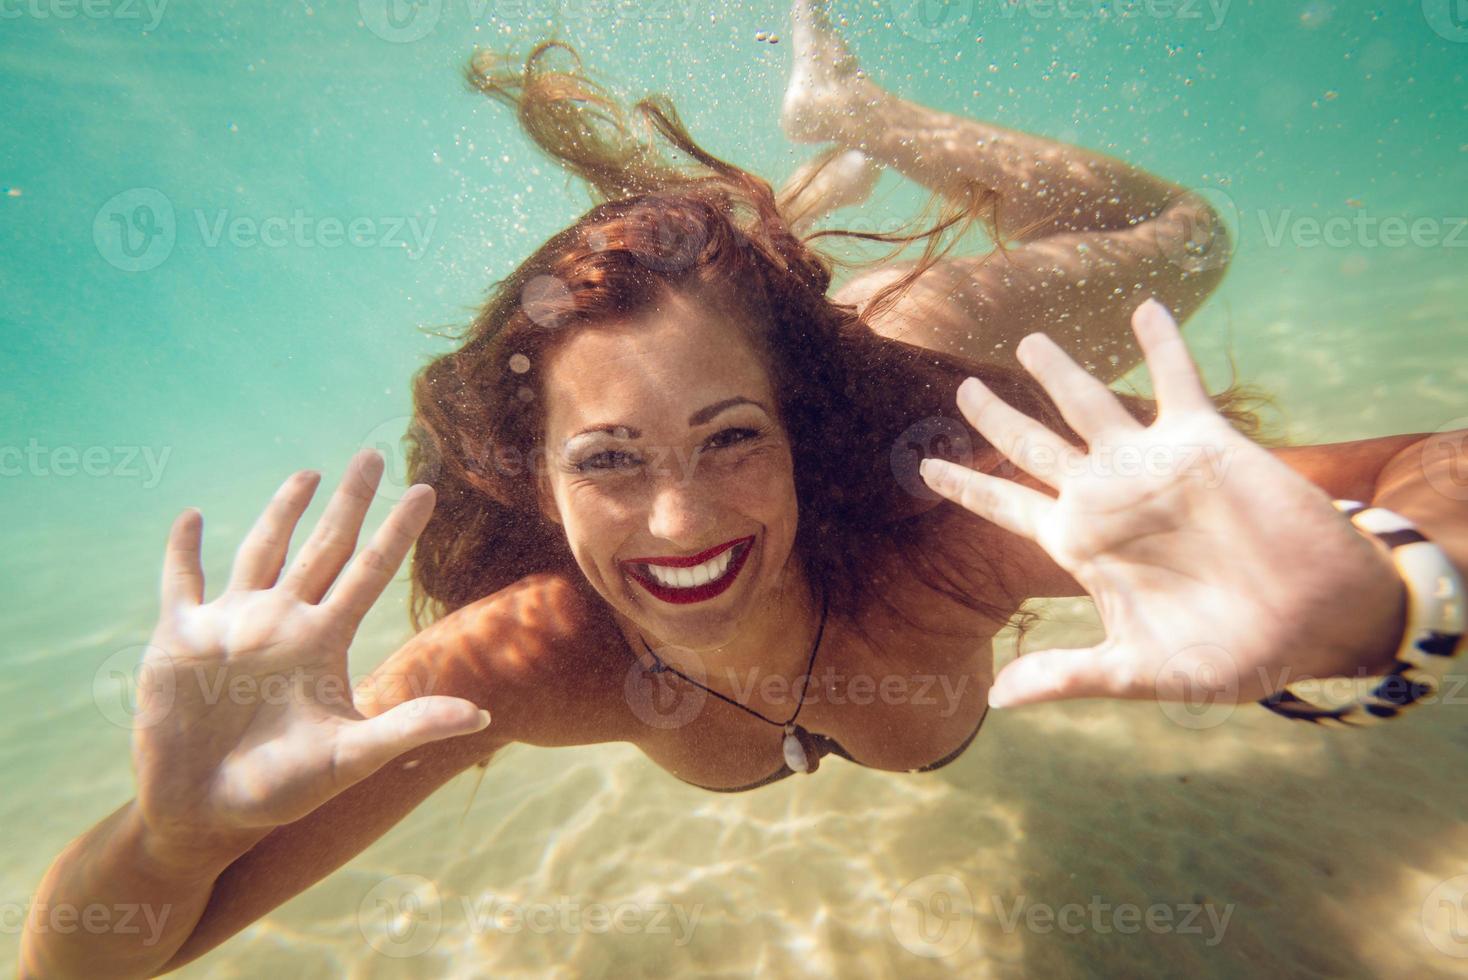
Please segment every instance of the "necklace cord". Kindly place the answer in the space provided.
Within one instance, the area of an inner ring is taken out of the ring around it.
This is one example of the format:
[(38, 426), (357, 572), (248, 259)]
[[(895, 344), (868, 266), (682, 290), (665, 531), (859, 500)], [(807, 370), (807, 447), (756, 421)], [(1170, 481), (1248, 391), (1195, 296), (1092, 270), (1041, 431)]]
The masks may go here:
[(654, 659), (657, 665), (651, 672), (658, 673), (669, 671), (700, 688), (772, 725), (783, 728), (793, 724), (804, 705), (811, 678), (811, 671), (820, 645), (826, 623), (829, 606), (829, 593), (822, 582), (822, 613), (815, 639), (809, 656), (800, 698), (794, 713), (789, 720), (783, 723), (776, 722), (757, 711), (714, 690), (690, 678), (675, 668), (663, 663), (639, 633), (639, 638), (647, 651)]

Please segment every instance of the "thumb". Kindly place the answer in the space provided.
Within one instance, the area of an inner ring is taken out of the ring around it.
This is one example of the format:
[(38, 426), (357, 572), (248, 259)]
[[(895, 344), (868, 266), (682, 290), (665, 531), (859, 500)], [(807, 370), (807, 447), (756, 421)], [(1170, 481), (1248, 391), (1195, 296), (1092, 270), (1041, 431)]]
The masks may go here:
[(365, 778), (397, 756), (429, 742), (480, 731), (490, 723), (490, 713), (467, 699), (436, 695), (413, 698), (402, 702), (377, 715), (351, 724), (342, 730), (337, 748), (338, 769), (353, 782)]
[(1004, 667), (996, 677), (988, 695), (989, 706), (1003, 708), (1072, 699), (1097, 697), (1124, 698), (1137, 696), (1124, 681), (1126, 672), (1117, 667), (1115, 649), (1104, 643), (1095, 647), (1079, 649), (1053, 649), (1022, 655)]

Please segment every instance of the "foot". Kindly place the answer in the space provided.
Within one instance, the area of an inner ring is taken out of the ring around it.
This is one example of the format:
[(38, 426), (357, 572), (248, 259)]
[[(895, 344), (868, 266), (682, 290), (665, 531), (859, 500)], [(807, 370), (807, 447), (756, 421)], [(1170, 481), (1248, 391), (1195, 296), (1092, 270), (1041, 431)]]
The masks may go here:
[[(802, 165), (785, 184), (787, 190), (781, 192), (781, 209), (792, 223), (804, 226), (839, 208), (863, 203), (868, 199), (881, 174), (882, 167), (859, 150), (838, 148)], [(809, 178), (809, 184), (800, 189)]]
[(792, 8), (792, 42), (794, 63), (781, 108), (780, 124), (787, 137), (797, 142), (820, 142), (841, 141), (841, 134), (850, 127), (860, 108), (874, 100), (875, 87), (868, 79), (829, 20), (828, 0), (796, 0)]

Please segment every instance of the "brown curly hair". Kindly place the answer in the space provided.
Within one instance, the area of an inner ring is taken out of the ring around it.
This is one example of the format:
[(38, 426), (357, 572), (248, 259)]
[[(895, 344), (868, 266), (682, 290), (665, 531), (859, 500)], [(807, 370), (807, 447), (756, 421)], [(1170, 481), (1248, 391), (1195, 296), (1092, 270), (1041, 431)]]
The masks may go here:
[[(923, 215), (939, 210), (938, 220), (922, 232), (881, 234), (826, 230), (795, 238), (768, 182), (705, 152), (690, 138), (667, 99), (656, 95), (635, 104), (646, 138), (638, 139), (618, 104), (582, 74), (574, 50), (560, 41), (539, 44), (521, 65), (494, 53), (478, 51), (466, 71), (471, 87), (513, 107), (523, 128), (549, 156), (588, 183), (597, 205), (541, 246), (494, 290), (453, 351), (428, 362), (413, 378), (414, 417), (407, 438), (410, 481), (432, 484), (438, 503), (412, 557), (410, 612), (415, 629), (533, 573), (576, 568), (562, 530), (539, 510), (533, 468), (542, 453), (545, 400), (541, 370), (552, 350), (575, 332), (627, 319), (650, 309), (670, 291), (703, 297), (749, 328), (768, 366), (794, 460), (798, 513), (796, 555), (827, 585), (832, 612), (850, 617), (884, 592), (872, 578), (872, 553), (899, 554), (920, 581), (957, 602), (1001, 619), (1016, 607), (975, 594), (958, 567), (993, 561), (962, 542), (926, 540), (920, 516), (928, 492), (915, 472), (922, 455), (940, 455), (966, 463), (986, 444), (955, 410), (955, 389), (966, 376), (975, 375), (1010, 404), (1081, 445), (1041, 387), (1029, 375), (880, 337), (866, 327), (976, 224), (996, 234), (997, 192), (974, 184), (933, 197)], [(829, 235), (907, 246), (922, 240), (926, 247), (915, 267), (858, 309), (828, 299), (835, 261), (811, 244)], [(1214, 400), (1241, 432), (1257, 434), (1260, 422), (1234, 387)], [(653, 131), (693, 163), (675, 167), (655, 149)], [(1143, 422), (1156, 416), (1152, 401), (1123, 394), (1128, 409)], [(574, 66), (556, 71), (546, 61), (557, 48), (570, 54)]]

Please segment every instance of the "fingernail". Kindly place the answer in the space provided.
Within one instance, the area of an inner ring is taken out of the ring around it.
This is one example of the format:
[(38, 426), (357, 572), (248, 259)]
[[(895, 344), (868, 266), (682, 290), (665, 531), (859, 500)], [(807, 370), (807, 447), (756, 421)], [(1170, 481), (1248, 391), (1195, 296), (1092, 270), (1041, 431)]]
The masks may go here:
[(920, 464), (920, 475), (932, 486), (936, 488), (945, 486), (951, 481), (951, 470), (947, 461), (936, 458), (924, 458)]
[(490, 724), (491, 718), (490, 712), (484, 709), (480, 709), (478, 713), (479, 723), (477, 730), (481, 730)]

